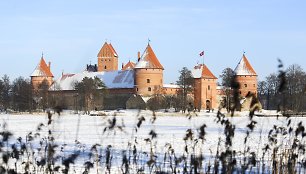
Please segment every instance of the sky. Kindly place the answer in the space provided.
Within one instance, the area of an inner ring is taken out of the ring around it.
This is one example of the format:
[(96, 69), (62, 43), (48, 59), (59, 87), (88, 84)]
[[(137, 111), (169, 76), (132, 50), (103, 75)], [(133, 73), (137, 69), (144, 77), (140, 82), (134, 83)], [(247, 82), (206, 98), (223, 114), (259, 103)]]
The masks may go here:
[[(204, 62), (218, 78), (222, 70), (228, 67), (234, 69), (241, 58), (244, 52), (261, 80), (271, 73), (277, 72), (278, 58), (282, 60), (286, 68), (292, 64), (298, 64), (306, 71), (306, 1), (288, 0), (258, 0), (254, 1), (240, 0), (156, 0), (152, 1), (138, 0), (56, 0), (48, 1), (30, 0), (26, 1), (20, 0), (0, 1), (0, 76), (7, 74), (12, 79), (22, 76), (28, 79), (37, 65), (43, 52), (46, 62), (51, 62), (51, 69), (56, 79), (60, 77), (61, 73), (77, 73), (83, 71), (87, 64), (97, 64), (97, 54), (105, 41), (112, 43), (119, 56), (119, 69), (122, 62), (137, 61), (137, 51), (143, 52), (148, 43), (148, 38), (156, 55), (165, 68), (164, 75), (165, 83), (177, 82), (179, 71), (184, 66), (191, 69), (198, 63)], [(200, 51), (205, 51), (204, 61), (199, 55)]]

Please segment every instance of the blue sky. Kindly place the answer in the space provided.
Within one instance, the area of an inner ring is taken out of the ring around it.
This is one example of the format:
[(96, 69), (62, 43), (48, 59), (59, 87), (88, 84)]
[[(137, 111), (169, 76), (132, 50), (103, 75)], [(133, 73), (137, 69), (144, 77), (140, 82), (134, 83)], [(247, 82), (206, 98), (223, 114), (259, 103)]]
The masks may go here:
[(157, 0), (151, 1), (137, 0), (111, 0), (107, 1), (97, 0), (62, 0), (42, 1), (36, 0), (22, 1), (0, 1), (0, 76), (7, 74), (13, 79), (19, 76), (29, 77), (39, 61), (42, 51), (46, 60), (52, 62), (51, 69), (57, 79), (63, 71), (67, 73), (80, 72), (90, 63), (96, 63), (98, 51), (106, 40), (111, 42), (119, 55), (119, 63), (136, 60), (137, 52), (145, 49), (149, 37), (151, 45), (160, 61), (165, 68), (164, 77), (166, 83), (175, 82), (178, 76), (178, 72), (184, 65), (190, 69), (198, 62), (202, 62), (198, 54), (203, 50), (205, 51), (205, 63), (215, 75), (219, 76), (224, 68), (228, 67), (235, 68), (244, 51), (261, 79), (273, 72), (277, 72), (277, 58), (282, 59), (285, 65), (298, 64), (306, 71), (306, 1), (286, 0), (261, 0), (251, 1), (245, 0), (221, 1), (203, 0), (199, 1), (181, 0)]

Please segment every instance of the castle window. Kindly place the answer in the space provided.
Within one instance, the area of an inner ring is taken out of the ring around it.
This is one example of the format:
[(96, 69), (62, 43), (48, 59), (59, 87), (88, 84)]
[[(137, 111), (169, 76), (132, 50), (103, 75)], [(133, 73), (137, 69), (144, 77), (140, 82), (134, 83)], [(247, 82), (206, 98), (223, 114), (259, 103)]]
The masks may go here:
[(244, 87), (247, 88), (247, 84), (244, 84)]
[(255, 84), (253, 84), (253, 87), (255, 87)]
[(136, 88), (136, 91), (138, 91), (138, 88)]
[(210, 85), (208, 85), (208, 90), (210, 90)]
[(150, 83), (150, 79), (147, 79), (147, 83)]
[(151, 91), (151, 87), (148, 87), (148, 91)]
[(107, 69), (106, 65), (105, 67), (104, 65), (104, 69)]

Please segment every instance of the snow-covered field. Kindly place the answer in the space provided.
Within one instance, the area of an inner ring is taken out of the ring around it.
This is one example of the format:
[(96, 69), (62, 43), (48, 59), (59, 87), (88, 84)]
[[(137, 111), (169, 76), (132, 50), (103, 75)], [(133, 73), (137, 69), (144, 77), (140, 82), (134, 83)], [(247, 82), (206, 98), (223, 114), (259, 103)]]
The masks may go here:
[[(123, 110), (119, 112), (113, 111), (105, 112), (107, 116), (94, 116), (73, 114), (67, 111), (58, 116), (57, 114), (53, 114), (52, 118), (53, 122), (49, 127), (43, 128), (40, 132), (40, 137), (47, 137), (48, 129), (52, 129), (56, 142), (60, 145), (65, 144), (65, 151), (69, 152), (75, 150), (75, 139), (80, 142), (85, 152), (90, 150), (91, 146), (99, 143), (104, 150), (107, 145), (111, 145), (118, 157), (113, 156), (113, 166), (121, 164), (121, 151), (128, 148), (128, 144), (137, 142), (138, 151), (145, 152), (150, 152), (151, 145), (144, 139), (152, 137), (148, 133), (152, 130), (157, 133), (157, 137), (154, 141), (154, 152), (163, 154), (167, 150), (165, 144), (170, 143), (178, 156), (184, 152), (185, 143), (183, 139), (188, 129), (193, 130), (195, 139), (198, 135), (197, 130), (201, 125), (206, 124), (206, 133), (205, 137), (206, 141), (200, 146), (202, 152), (206, 158), (215, 155), (218, 144), (218, 140), (221, 136), (221, 143), (224, 143), (223, 127), (218, 123), (216, 123), (216, 113), (210, 113), (202, 112), (192, 116), (191, 118), (181, 113), (167, 113), (157, 112), (155, 122), (151, 111)], [(13, 132), (12, 143), (19, 137), (25, 139), (27, 134), (31, 132), (35, 133), (38, 126), (41, 123), (48, 126), (48, 121), (47, 114), (39, 113), (41, 114), (0, 114), (1, 123), (1, 127), (6, 123), (6, 130)], [(250, 135), (248, 143), (252, 151), (258, 152), (260, 154), (263, 147), (268, 140), (268, 132), (276, 125), (286, 126), (287, 122), (286, 118), (282, 117), (278, 118), (274, 117), (253, 117), (257, 124), (254, 130)], [(244, 140), (247, 130), (246, 126), (249, 122), (248, 113), (241, 113), (239, 117), (228, 117), (236, 127), (233, 142), (233, 148), (237, 151), (243, 151), (244, 147)], [(301, 121), (305, 124), (306, 118), (301, 117), (291, 118), (292, 125), (296, 125)], [(137, 124), (142, 115), (145, 119), (136, 132)], [(87, 156), (83, 156), (78, 162), (81, 164), (86, 161)], [(111, 125), (116, 117), (116, 127)], [(38, 146), (38, 143), (33, 146)]]

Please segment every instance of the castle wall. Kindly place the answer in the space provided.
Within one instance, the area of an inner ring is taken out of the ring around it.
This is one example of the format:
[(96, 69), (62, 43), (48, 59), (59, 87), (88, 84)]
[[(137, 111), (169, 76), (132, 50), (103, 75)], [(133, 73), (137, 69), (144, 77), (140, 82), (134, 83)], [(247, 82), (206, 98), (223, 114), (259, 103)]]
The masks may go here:
[(169, 95), (176, 95), (179, 90), (179, 88), (175, 88), (163, 87), (162, 92), (163, 90), (162, 94)]
[(161, 69), (148, 69), (142, 68), (144, 69), (134, 69), (135, 71), (135, 79), (134, 77), (135, 83), (135, 92), (140, 95), (147, 96), (160, 93), (161, 94), (162, 93), (163, 79), (163, 70)]
[(256, 94), (257, 96), (257, 76), (251, 75), (238, 75), (237, 77), (236, 75), (237, 81), (240, 85), (240, 95), (244, 97), (249, 93), (247, 92), (252, 92)]
[[(123, 89), (108, 89), (104, 95), (101, 99), (101, 100), (95, 102), (96, 104), (96, 108), (100, 110), (103, 109), (111, 109), (126, 108), (126, 103), (128, 100), (133, 94), (134, 89), (132, 88), (125, 88)], [(66, 91), (49, 91), (51, 98), (54, 98), (57, 103), (54, 103), (51, 105), (56, 106), (60, 106), (66, 109), (76, 110), (80, 110), (82, 109), (78, 100), (78, 98), (77, 91), (73, 90), (68, 90)]]

